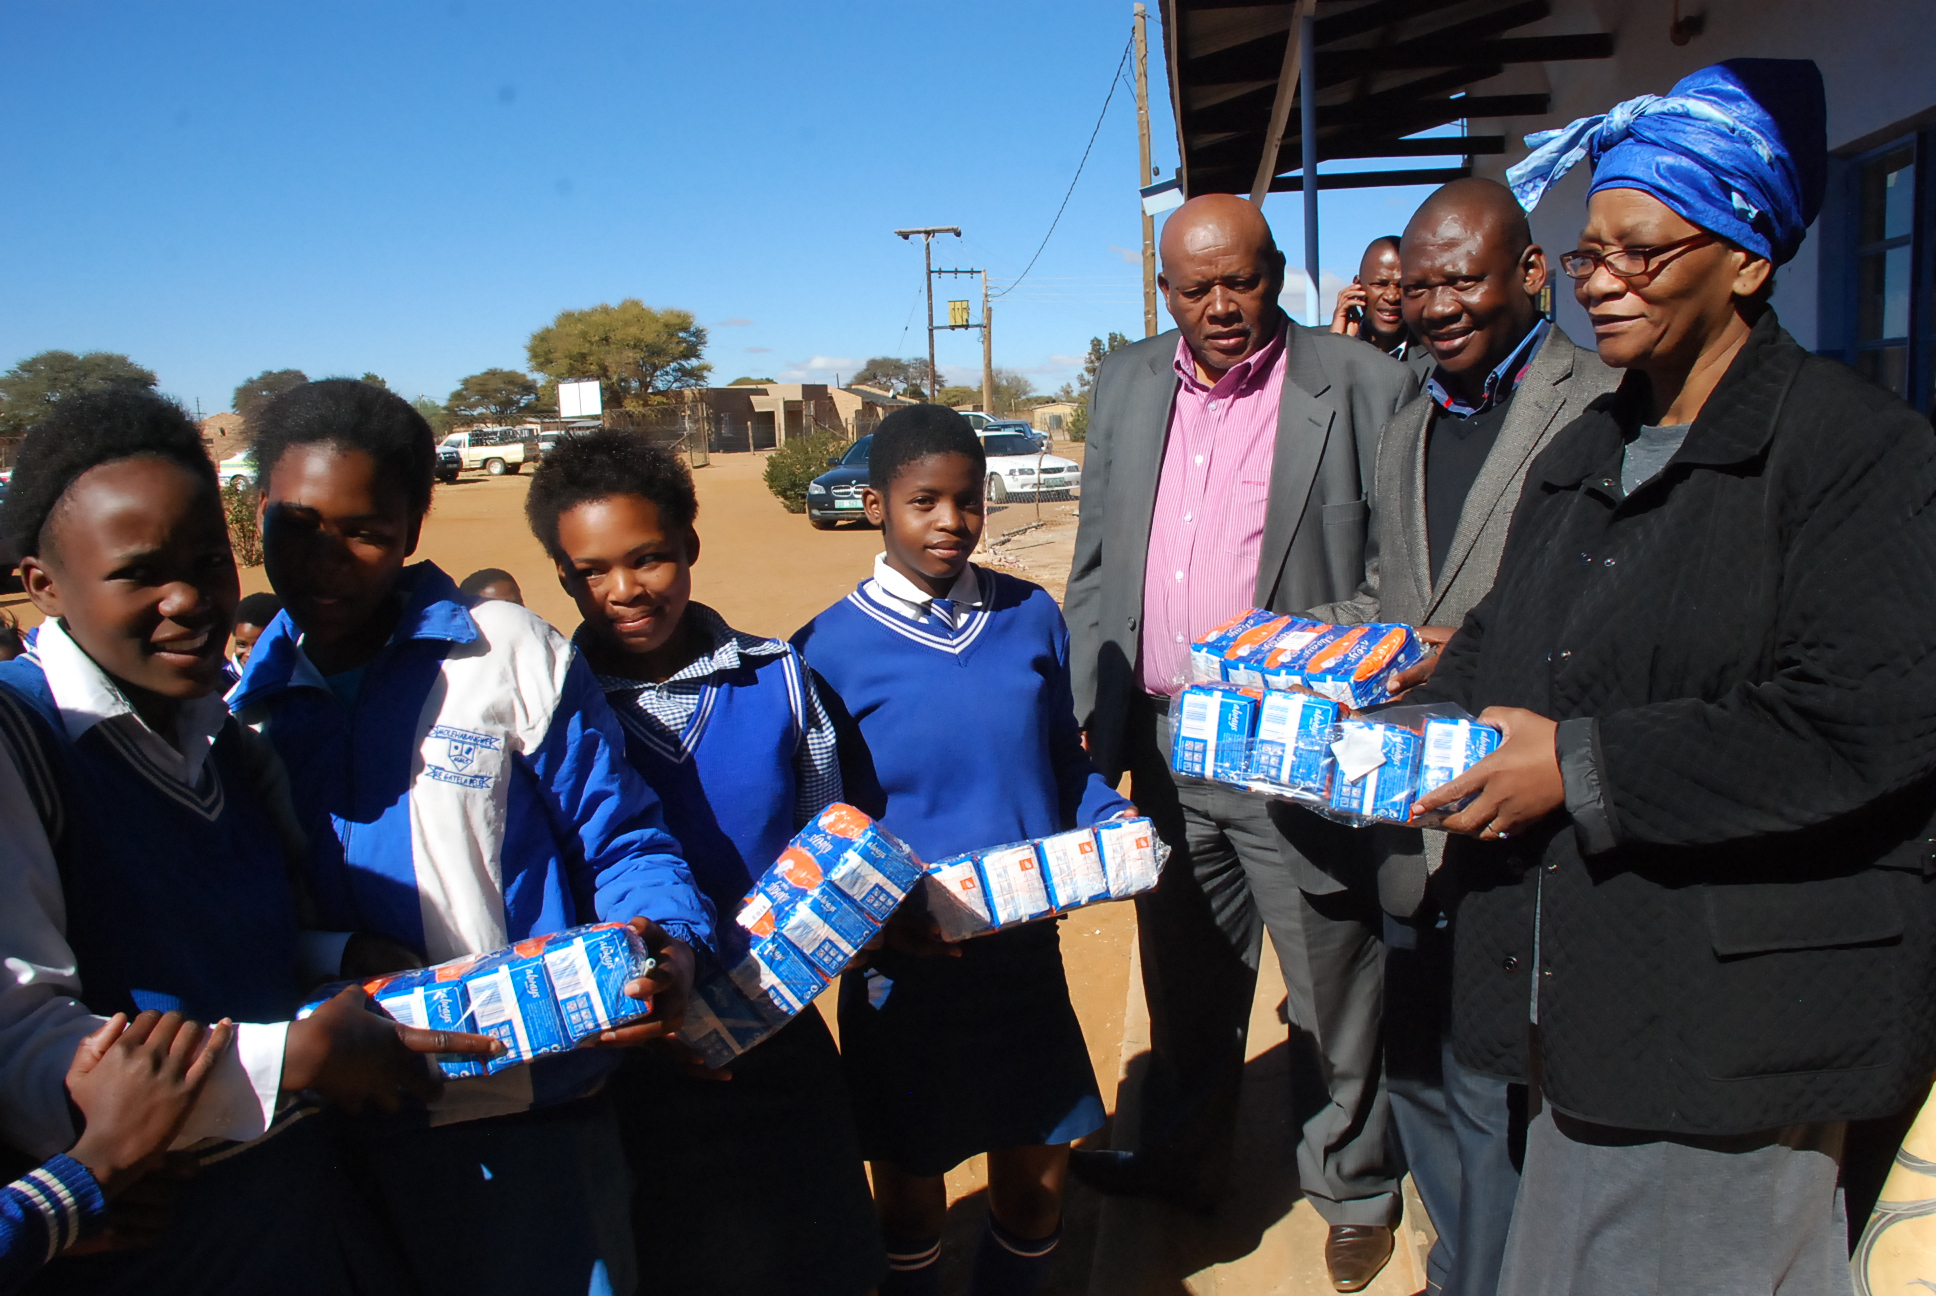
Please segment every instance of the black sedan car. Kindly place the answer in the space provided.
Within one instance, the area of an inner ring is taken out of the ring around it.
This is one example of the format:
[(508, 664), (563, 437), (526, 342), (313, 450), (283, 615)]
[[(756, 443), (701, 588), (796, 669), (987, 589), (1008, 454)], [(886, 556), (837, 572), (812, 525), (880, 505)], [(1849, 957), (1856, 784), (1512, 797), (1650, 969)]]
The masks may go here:
[(447, 484), (456, 482), (462, 469), (462, 458), (460, 453), (454, 449), (440, 447), (438, 453), (438, 463), (435, 473), (437, 481)]
[(871, 435), (859, 438), (839, 459), (829, 460), (830, 470), (809, 483), (806, 503), (808, 519), (815, 529), (828, 530), (842, 520), (865, 521), (860, 491), (867, 479), (869, 454), (872, 439)]

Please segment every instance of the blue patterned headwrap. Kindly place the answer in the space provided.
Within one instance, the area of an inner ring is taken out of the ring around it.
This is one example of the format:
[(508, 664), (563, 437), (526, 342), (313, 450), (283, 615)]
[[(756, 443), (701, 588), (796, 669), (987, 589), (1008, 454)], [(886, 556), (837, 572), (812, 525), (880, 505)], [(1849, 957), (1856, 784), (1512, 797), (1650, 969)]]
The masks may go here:
[(1590, 193), (1614, 187), (1646, 191), (1690, 222), (1782, 265), (1794, 256), (1819, 209), (1826, 183), (1826, 107), (1822, 77), (1813, 60), (1735, 59), (1702, 69), (1678, 81), (1667, 96), (1643, 95), (1616, 105), (1610, 112), (1525, 137), (1534, 152), (1507, 171), (1508, 183), (1524, 208), (1532, 210), (1549, 187), (1585, 157), (1594, 171)]

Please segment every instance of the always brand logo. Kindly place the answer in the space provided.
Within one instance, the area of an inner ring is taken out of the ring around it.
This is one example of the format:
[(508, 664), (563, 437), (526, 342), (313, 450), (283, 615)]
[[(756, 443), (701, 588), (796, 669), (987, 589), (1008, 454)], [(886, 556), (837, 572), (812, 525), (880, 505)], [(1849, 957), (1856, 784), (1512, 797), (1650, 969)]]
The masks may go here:
[(502, 736), (438, 724), (431, 729), (422, 747), (425, 775), (438, 781), (476, 789), (489, 788), (501, 769), (504, 740)]

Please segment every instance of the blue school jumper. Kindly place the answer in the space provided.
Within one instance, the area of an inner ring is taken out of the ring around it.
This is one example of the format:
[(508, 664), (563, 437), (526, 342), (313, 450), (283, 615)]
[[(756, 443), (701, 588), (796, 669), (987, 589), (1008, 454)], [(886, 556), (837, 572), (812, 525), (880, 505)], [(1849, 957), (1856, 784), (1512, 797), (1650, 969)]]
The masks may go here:
[[(815, 1007), (737, 1061), (730, 1083), (693, 1079), (658, 1050), (630, 1055), (615, 1085), (620, 1124), (636, 1182), (646, 1183), (666, 1164), (681, 1166), (679, 1194), (639, 1193), (635, 1205), (641, 1267), (654, 1289), (694, 1296), (863, 1296), (885, 1276), (886, 1263), (836, 1046)], [(720, 942), (744, 936), (732, 917), (755, 879), (782, 852), (798, 826), (801, 781), (795, 758), (818, 711), (809, 705), (807, 669), (790, 645), (738, 635), (708, 609), (690, 604), (687, 613), (715, 635), (711, 669), (689, 719), (676, 734), (635, 699), (632, 681), (608, 681), (608, 695), (625, 731), (627, 757), (658, 793), (699, 885), (718, 913)], [(737, 652), (721, 651), (729, 635)]]
[[(286, 855), (256, 794), (237, 723), (231, 718), (213, 744), (194, 788), (152, 765), (108, 723), (70, 739), (42, 670), (33, 657), (0, 663), (0, 740), (19, 769), (59, 867), (66, 910), (66, 937), (76, 959), (85, 1004), (97, 1014), (177, 1009), (197, 1020), (289, 1021), (303, 1000), (297, 974), (297, 911)], [(204, 1167), (182, 1188), (174, 1225), (154, 1248), (59, 1259), (37, 1279), (34, 1290), (165, 1294), (210, 1292), (390, 1290), (398, 1272), (338, 1168), (340, 1155), (323, 1122), (298, 1109), (254, 1144), (224, 1144), (204, 1153)]]
[[(1048, 835), (1108, 818), (1128, 806), (1096, 773), (1081, 748), (1070, 687), (1067, 629), (1050, 595), (1031, 582), (977, 568), (983, 603), (956, 628), (936, 617), (912, 617), (864, 584), (794, 636), (842, 730), (842, 768), (849, 801), (876, 816), (926, 860)], [(1085, 1044), (1067, 993), (1055, 922), (1041, 922), (963, 943), (960, 959), (877, 953), (871, 972), (843, 977), (840, 1001), (842, 1049), (868, 1155), (920, 1174), (939, 1174), (971, 1155), (994, 1148), (1067, 1142), (1100, 1127), (1104, 1114)]]
[[(288, 767), (293, 800), (311, 841), (310, 873), (325, 928), (382, 932), (438, 963), (585, 922), (651, 917), (673, 935), (702, 945), (711, 938), (711, 917), (661, 820), (659, 801), (624, 761), (620, 728), (584, 663), (559, 633), (521, 606), (463, 595), (445, 573), (427, 561), (407, 568), (398, 584), (404, 603), (391, 643), (362, 669), (354, 691), (317, 673), (285, 611), (263, 631), (230, 704), (240, 717), (261, 728)], [(445, 1103), (476, 1115), (500, 1114), (572, 1099), (593, 1091), (617, 1063), (611, 1052), (588, 1049), (448, 1087)]]
[(626, 736), (626, 757), (660, 798), (668, 830), (677, 838), (697, 884), (719, 917), (718, 938), (727, 941), (738, 928), (729, 921), (757, 877), (776, 859), (794, 834), (797, 782), (793, 759), (806, 725), (805, 669), (793, 649), (780, 645), (782, 651), (765, 655), (739, 654), (739, 666), (729, 673), (716, 674), (702, 689), (698, 705), (682, 732), (674, 733), (642, 710), (614, 696), (614, 708)]
[(0, 1296), (13, 1296), (41, 1267), (80, 1238), (97, 1231), (106, 1218), (107, 1209), (102, 1190), (86, 1167), (66, 1156), (58, 1155), (0, 1190)]

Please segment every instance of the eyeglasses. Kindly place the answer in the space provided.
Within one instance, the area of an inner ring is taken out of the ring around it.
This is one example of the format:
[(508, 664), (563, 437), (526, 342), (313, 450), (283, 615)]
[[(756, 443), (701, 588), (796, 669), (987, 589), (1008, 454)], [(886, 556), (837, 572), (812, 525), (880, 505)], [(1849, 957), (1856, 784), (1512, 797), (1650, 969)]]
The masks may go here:
[(1669, 253), (1714, 241), (1715, 236), (1704, 231), (1683, 239), (1657, 246), (1640, 248), (1617, 248), (1605, 253), (1583, 250), (1562, 253), (1558, 259), (1562, 272), (1577, 281), (1587, 279), (1602, 265), (1616, 277), (1626, 280), (1641, 278), (1657, 269), (1656, 263)]

